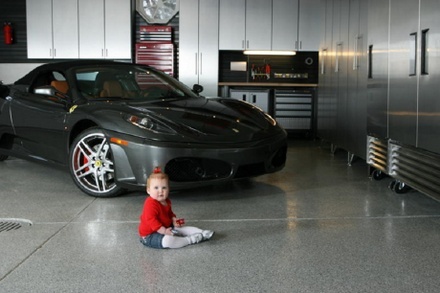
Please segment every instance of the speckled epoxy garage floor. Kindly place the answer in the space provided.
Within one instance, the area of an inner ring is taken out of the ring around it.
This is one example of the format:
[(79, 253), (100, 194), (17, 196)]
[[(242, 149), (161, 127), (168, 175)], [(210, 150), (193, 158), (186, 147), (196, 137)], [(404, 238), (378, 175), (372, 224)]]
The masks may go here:
[(293, 139), (290, 143), (287, 167), (281, 172), (227, 185), (186, 191), (172, 194), (174, 211), (189, 224), (217, 231), (212, 240), (177, 250), (155, 250), (144, 247), (139, 243), (137, 233), (138, 217), (146, 194), (135, 192), (116, 198), (103, 199), (88, 197), (77, 189), (66, 172), (17, 159), (9, 159), (0, 163), (0, 219), (25, 219), (32, 222), (32, 226), (0, 232), (0, 292), (272, 292), (440, 292), (440, 203), (416, 191), (397, 195), (388, 189), (389, 178), (374, 182), (368, 178), (368, 168), (363, 160), (354, 161), (351, 167), (347, 166), (347, 154), (339, 150), (333, 155), (323, 142)]

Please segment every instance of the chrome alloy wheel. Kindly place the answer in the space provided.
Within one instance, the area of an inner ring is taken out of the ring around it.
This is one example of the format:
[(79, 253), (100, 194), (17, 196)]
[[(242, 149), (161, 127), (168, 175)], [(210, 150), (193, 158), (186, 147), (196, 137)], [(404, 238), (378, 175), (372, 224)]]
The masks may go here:
[(80, 134), (74, 142), (72, 146), (70, 157), (70, 171), (75, 182), (81, 190), (90, 195), (100, 197), (114, 196), (120, 193), (121, 189), (116, 184), (114, 178), (114, 165), (111, 152), (110, 147), (102, 131), (98, 129), (90, 129)]

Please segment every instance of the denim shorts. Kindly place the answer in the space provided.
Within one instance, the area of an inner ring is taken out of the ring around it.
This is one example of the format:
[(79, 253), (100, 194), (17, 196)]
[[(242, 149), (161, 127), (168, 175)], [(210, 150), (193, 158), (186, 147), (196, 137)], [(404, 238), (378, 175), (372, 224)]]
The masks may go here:
[(164, 235), (156, 232), (144, 237), (142, 237), (140, 238), (140, 242), (144, 245), (148, 247), (160, 249), (161, 249), (165, 248), (162, 245), (162, 240), (164, 237)]

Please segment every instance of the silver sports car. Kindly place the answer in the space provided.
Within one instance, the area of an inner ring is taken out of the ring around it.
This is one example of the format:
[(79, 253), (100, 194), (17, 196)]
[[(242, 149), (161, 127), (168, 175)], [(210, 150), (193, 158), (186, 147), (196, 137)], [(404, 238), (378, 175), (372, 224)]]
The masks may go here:
[(169, 176), (172, 189), (179, 189), (229, 181), (239, 178), (252, 177), (281, 170), (285, 166), (287, 146), (286, 132), (270, 116), (251, 104), (228, 98), (206, 98), (200, 95), (201, 86), (196, 85), (191, 89), (169, 76), (148, 66), (109, 61), (79, 60), (46, 64), (38, 67), (11, 85), (0, 85), (0, 162), (11, 156), (68, 167), (75, 184), (86, 194), (98, 197), (116, 196), (128, 190), (145, 186), (147, 176), (156, 166), (160, 166)]

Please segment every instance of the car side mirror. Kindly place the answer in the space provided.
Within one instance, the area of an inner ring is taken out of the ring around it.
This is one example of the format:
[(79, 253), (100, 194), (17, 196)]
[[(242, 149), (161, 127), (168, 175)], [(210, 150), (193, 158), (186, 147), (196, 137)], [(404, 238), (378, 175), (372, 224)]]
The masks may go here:
[(59, 91), (52, 86), (42, 86), (34, 89), (34, 93), (37, 94), (39, 94), (49, 96), (49, 100), (55, 101), (60, 103), (64, 105), (67, 105), (67, 96), (63, 93)]
[(50, 86), (42, 86), (34, 89), (34, 93), (37, 94), (52, 96), (55, 96), (57, 91), (56, 90), (54, 87)]
[(194, 93), (195, 92), (197, 94), (201, 93), (203, 90), (204, 89), (203, 86), (202, 86), (198, 84), (194, 84), (192, 89)]

